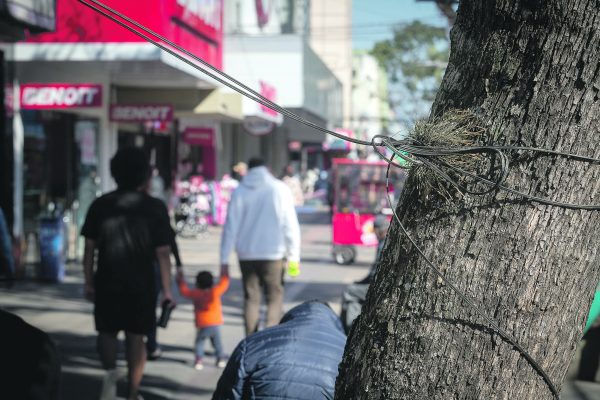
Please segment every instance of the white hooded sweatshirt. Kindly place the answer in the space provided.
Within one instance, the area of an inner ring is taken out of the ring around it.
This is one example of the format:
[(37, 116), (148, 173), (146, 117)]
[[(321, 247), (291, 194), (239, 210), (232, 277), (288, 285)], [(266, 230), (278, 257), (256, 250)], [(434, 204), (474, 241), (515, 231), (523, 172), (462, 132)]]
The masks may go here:
[(300, 253), (300, 230), (292, 196), (290, 189), (282, 182), (274, 178), (264, 165), (250, 169), (237, 188), (233, 193), (229, 205), (225, 225), (222, 233), (220, 255), (221, 264), (227, 264), (231, 252), (234, 246), (239, 259), (244, 261), (253, 260), (279, 260), (285, 258), (289, 261), (299, 261)]

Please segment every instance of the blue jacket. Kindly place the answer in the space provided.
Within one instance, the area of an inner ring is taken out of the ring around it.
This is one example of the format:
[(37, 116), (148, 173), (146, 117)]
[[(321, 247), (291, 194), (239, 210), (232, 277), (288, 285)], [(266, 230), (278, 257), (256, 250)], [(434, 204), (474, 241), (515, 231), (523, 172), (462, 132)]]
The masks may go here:
[(253, 334), (242, 340), (233, 353), (218, 383), (212, 400), (233, 399), (287, 399), (302, 400), (333, 399), (336, 378), (338, 373), (338, 366), (342, 359), (346, 338), (339, 318), (327, 305), (317, 302), (308, 302), (297, 306), (285, 314), (280, 324)]

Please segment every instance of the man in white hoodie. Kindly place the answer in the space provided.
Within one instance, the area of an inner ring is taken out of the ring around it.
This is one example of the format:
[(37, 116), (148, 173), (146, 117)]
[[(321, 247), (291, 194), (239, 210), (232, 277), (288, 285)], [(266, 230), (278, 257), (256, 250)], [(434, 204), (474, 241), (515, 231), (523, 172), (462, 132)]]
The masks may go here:
[(290, 264), (291, 269), (298, 270), (300, 247), (300, 230), (293, 199), (290, 189), (282, 182), (273, 177), (266, 167), (263, 159), (253, 158), (248, 163), (249, 170), (233, 193), (229, 205), (221, 240), (220, 258), (222, 267), (227, 266), (230, 254), (235, 246), (241, 268), (245, 298), (244, 313), (246, 336), (258, 330), (261, 295), (261, 287), (265, 291), (267, 306), (267, 314), (266, 327), (278, 325), (283, 312), (283, 283), (284, 259)]

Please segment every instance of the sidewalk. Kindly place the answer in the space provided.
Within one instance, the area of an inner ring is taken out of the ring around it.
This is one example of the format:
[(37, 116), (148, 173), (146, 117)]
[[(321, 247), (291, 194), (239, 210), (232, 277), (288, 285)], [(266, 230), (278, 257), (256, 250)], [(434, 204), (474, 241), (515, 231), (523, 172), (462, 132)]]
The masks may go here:
[[(93, 326), (92, 305), (83, 299), (81, 265), (70, 265), (66, 280), (60, 284), (44, 284), (31, 281), (21, 282), (11, 290), (4, 290), (0, 299), (0, 307), (17, 314), (29, 322), (50, 334), (57, 344), (62, 356), (62, 399), (68, 400), (97, 399), (103, 374), (95, 349), (96, 333)], [(216, 368), (208, 354), (204, 371), (194, 371), (192, 349), (195, 333), (193, 322), (192, 305), (185, 299), (177, 297), (178, 305), (166, 330), (159, 330), (159, 338), (163, 351), (163, 357), (147, 364), (142, 385), (142, 394), (146, 400), (159, 400), (210, 399), (222, 370)], [(358, 263), (350, 266), (336, 266), (331, 261), (330, 228), (314, 215), (300, 215), (303, 222), (302, 274), (297, 278), (286, 283), (285, 310), (303, 301), (316, 298), (330, 302), (335, 311), (339, 313), (339, 301), (342, 290), (348, 283), (361, 278), (366, 274), (374, 255), (374, 249), (358, 249)], [(179, 240), (186, 277), (190, 283), (198, 270), (207, 269), (216, 274), (218, 270), (218, 249), (220, 230), (212, 227), (208, 234), (195, 240), (189, 239)], [(243, 299), (239, 269), (235, 263), (231, 265), (232, 283), (223, 300), (225, 324), (222, 330), (225, 351), (231, 353), (243, 335), (242, 307)], [(561, 400), (600, 400), (600, 383), (566, 381), (563, 388)], [(118, 394), (123, 396), (125, 392), (124, 380), (121, 380)], [(125, 365), (121, 354), (119, 368), (125, 373)]]
[[(69, 265), (66, 281), (60, 284), (44, 284), (31, 281), (21, 282), (0, 297), (0, 307), (17, 314), (27, 321), (50, 334), (57, 344), (62, 356), (62, 398), (66, 400), (97, 399), (103, 375), (95, 349), (96, 334), (93, 326), (92, 304), (83, 299), (82, 288), (83, 277), (80, 265)], [(210, 399), (222, 371), (214, 366), (213, 359), (209, 353), (205, 361), (205, 369), (201, 371), (194, 370), (192, 349), (195, 333), (193, 322), (193, 308), (190, 302), (177, 296), (177, 290), (173, 289), (178, 303), (166, 330), (160, 329), (158, 336), (164, 355), (159, 360), (147, 363), (141, 389), (145, 400), (182, 399)], [(330, 227), (311, 220), (312, 224), (302, 224), (303, 244), (302, 274), (296, 279), (286, 281), (285, 311), (303, 301), (316, 298), (330, 302), (335, 311), (339, 313), (339, 302), (342, 290), (349, 283), (365, 275), (374, 256), (374, 249), (361, 249), (357, 263), (352, 266), (338, 266), (332, 263), (330, 252)], [(218, 274), (218, 250), (220, 229), (212, 227), (209, 233), (197, 239), (178, 240), (187, 280), (191, 283), (199, 270), (206, 269)], [(238, 265), (233, 262), (231, 266), (232, 283), (223, 300), (225, 325), (222, 330), (224, 349), (230, 354), (243, 336), (243, 323), (242, 314), (243, 296)], [(124, 379), (119, 383), (119, 395), (124, 396), (126, 389)], [(121, 353), (119, 367), (125, 373), (125, 366)]]

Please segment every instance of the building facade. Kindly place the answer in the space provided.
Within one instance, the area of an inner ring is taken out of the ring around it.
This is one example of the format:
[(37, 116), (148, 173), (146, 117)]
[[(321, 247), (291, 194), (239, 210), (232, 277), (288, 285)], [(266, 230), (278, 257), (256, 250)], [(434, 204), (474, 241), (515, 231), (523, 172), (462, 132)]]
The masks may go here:
[(56, 29), (56, 7), (55, 0), (41, 0), (34, 2), (21, 0), (0, 1), (0, 41), (4, 43), (0, 48), (0, 99), (2, 103), (0, 110), (0, 188), (0, 206), (15, 237), (20, 238), (20, 233), (17, 228), (21, 225), (20, 222), (22, 205), (15, 196), (15, 192), (21, 187), (19, 183), (24, 178), (22, 169), (15, 168), (15, 164), (20, 164), (23, 155), (20, 149), (22, 145), (22, 140), (19, 136), (15, 137), (13, 130), (13, 118), (18, 107), (18, 99), (15, 95), (15, 86), (16, 80), (14, 64), (9, 61), (12, 54), (12, 43), (25, 39), (27, 32), (38, 33), (52, 31)]
[(351, 108), (352, 112), (351, 117), (352, 122), (350, 126), (358, 139), (370, 141), (375, 135), (385, 135), (390, 134), (390, 121), (392, 114), (388, 96), (388, 80), (387, 75), (378, 63), (376, 59), (365, 51), (355, 51), (353, 58), (352, 104)]
[[(303, 0), (282, 0), (249, 2), (240, 0), (227, 0), (225, 17), (224, 60), (224, 70), (261, 94), (265, 94), (280, 105), (289, 109), (303, 118), (324, 127), (333, 128), (341, 124), (343, 118), (342, 83), (310, 45), (309, 38), (311, 1)], [(308, 168), (323, 167), (323, 144), (326, 134), (307, 127), (288, 117), (280, 115), (247, 99), (243, 99), (244, 123), (232, 127), (243, 134), (239, 137), (241, 148), (245, 150), (245, 156), (260, 154), (265, 155), (274, 172), (278, 174), (290, 162), (298, 172), (304, 172)], [(255, 147), (260, 141), (260, 148)]]
[(330, 0), (328, 1), (311, 1), (310, 6), (310, 26), (309, 30), (310, 44), (312, 48), (339, 80), (342, 86), (343, 117), (340, 127), (347, 128), (351, 127), (352, 85), (353, 56), (352, 51), (352, 0)]
[[(114, 188), (109, 169), (110, 158), (120, 146), (132, 145), (144, 148), (168, 187), (178, 176), (180, 162), (191, 163), (193, 171), (205, 174), (209, 178), (217, 177), (225, 167), (218, 164), (217, 154), (222, 151), (222, 124), (232, 121), (241, 121), (241, 96), (220, 92), (212, 79), (74, 0), (58, 0), (56, 6), (57, 25), (53, 32), (29, 35), (26, 40), (7, 47), (6, 56), (14, 77), (11, 90), (14, 101), (11, 122), (13, 138), (14, 172), (13, 186), (14, 232), (16, 236), (25, 237), (36, 232), (39, 217), (52, 210), (59, 210), (71, 216), (75, 231), (80, 227), (88, 205), (95, 196)], [(142, 8), (137, 3), (108, 0), (104, 3), (202, 58), (218, 69), (222, 68), (223, 1), (148, 0)]]

